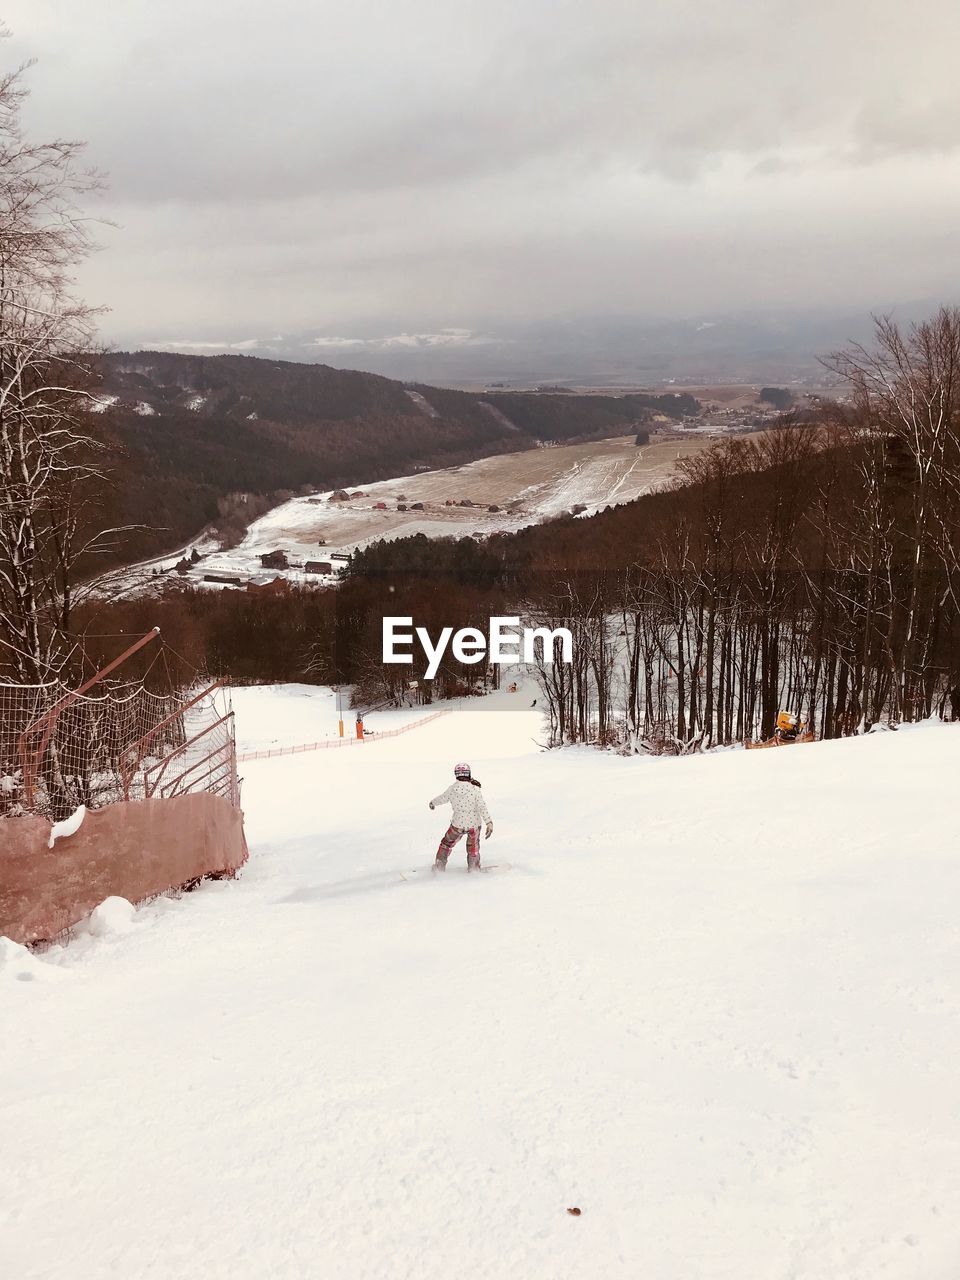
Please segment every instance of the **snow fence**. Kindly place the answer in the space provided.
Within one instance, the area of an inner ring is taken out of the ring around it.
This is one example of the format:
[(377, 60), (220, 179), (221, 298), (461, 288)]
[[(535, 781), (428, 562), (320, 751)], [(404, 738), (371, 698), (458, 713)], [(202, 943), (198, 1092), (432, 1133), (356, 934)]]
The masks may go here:
[(323, 749), (340, 749), (397, 737), (423, 726), (451, 713), (452, 709), (448, 707), (391, 730), (366, 733), (363, 738), (349, 737), (324, 739), (310, 743), (246, 752), (236, 756), (239, 763), (281, 756), (305, 753)]
[(115, 803), (86, 813), (76, 831), (50, 845), (51, 823), (36, 815), (6, 818), (0, 827), (0, 933), (21, 944), (50, 940), (82, 919), (108, 896), (119, 896), (135, 903), (209, 875), (232, 875), (248, 858), (241, 811), (225, 797), (204, 790), (176, 796)]

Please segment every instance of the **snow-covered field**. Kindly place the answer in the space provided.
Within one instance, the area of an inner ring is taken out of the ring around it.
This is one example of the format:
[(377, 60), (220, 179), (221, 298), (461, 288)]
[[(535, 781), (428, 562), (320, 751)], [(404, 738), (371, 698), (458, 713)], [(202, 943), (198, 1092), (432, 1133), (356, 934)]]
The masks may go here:
[[(221, 1280), (501, 1280), (954, 1280), (960, 1272), (960, 872), (955, 794), (960, 728), (925, 727), (850, 741), (680, 759), (621, 759), (584, 750), (541, 753), (539, 721), (522, 694), (502, 694), (395, 740), (245, 765), (244, 798), (252, 858), (241, 879), (142, 907), (129, 922), (118, 910), (66, 948), (35, 957), (8, 946), (0, 954), (0, 1068), (4, 1173), (0, 1210), (0, 1274), (23, 1280)], [(399, 876), (431, 860), (445, 817), (426, 808), (460, 758), (474, 764), (496, 824), (484, 859), (512, 863), (510, 873), (468, 877), (458, 866), (440, 878)], [(271, 701), (309, 704), (305, 697), (253, 693), (236, 701), (244, 741), (268, 738)]]
[[(175, 578), (154, 575), (157, 570), (169, 570), (195, 546), (203, 557), (184, 579), (191, 585), (217, 590), (223, 587), (203, 581), (206, 574), (237, 576), (245, 582), (283, 577), (292, 582), (324, 584), (337, 580), (303, 572), (304, 563), (328, 561), (332, 552), (348, 554), (379, 539), (423, 534), (429, 537), (490, 536), (499, 532), (511, 532), (582, 504), (587, 515), (607, 506), (629, 501), (661, 484), (671, 473), (677, 459), (701, 451), (711, 440), (691, 434), (689, 438), (658, 441), (638, 449), (630, 436), (494, 456), (463, 465), (350, 487), (363, 496), (346, 502), (330, 502), (331, 491), (297, 497), (273, 509), (252, 523), (239, 546), (221, 551), (209, 538), (196, 540), (174, 553), (107, 573), (95, 584), (97, 594), (136, 594), (159, 590)], [(260, 556), (279, 549), (287, 554), (291, 568), (262, 570)], [(473, 507), (446, 506), (446, 499), (473, 501)], [(408, 509), (415, 502), (424, 504), (420, 512)]]
[[(295, 499), (274, 509), (252, 524), (241, 546), (208, 562), (218, 569), (259, 569), (259, 554), (281, 546), (296, 557), (323, 559), (325, 553), (317, 539), (326, 539), (327, 550), (353, 550), (382, 537), (408, 536), (420, 532), (432, 537), (517, 530), (545, 516), (557, 515), (581, 503), (590, 513), (604, 506), (632, 500), (667, 478), (678, 456), (700, 450), (705, 442), (692, 439), (658, 442), (639, 449), (631, 436), (495, 456), (460, 466), (351, 487), (350, 492), (361, 492), (364, 497), (347, 502), (329, 502), (329, 492)], [(424, 502), (424, 511), (396, 511), (400, 502)], [(468, 499), (476, 504), (473, 508), (446, 507), (446, 499)], [(518, 505), (522, 510), (511, 515), (503, 508)], [(385, 512), (375, 509), (379, 502), (387, 504)], [(489, 505), (501, 507), (491, 514)]]

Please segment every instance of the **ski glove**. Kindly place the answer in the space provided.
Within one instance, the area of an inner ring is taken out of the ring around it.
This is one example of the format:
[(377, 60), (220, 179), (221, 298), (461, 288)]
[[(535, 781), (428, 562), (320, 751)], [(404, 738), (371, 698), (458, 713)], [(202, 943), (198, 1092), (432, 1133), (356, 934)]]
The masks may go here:
[(430, 810), (434, 810), (435, 807), (433, 801), (429, 802), (429, 806)]
[(491, 822), (486, 823), (485, 835), (487, 839), (491, 838), (493, 831), (493, 823)]

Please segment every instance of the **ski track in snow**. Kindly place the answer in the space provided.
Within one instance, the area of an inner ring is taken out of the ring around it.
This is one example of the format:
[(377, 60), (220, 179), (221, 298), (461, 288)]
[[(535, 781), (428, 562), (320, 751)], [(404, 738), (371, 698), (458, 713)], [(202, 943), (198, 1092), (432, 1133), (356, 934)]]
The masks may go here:
[[(536, 1280), (952, 1280), (960, 1270), (960, 1075), (960, 988), (955, 780), (960, 759), (960, 727), (934, 727), (766, 752), (631, 761), (583, 749), (541, 753), (531, 740), (542, 735), (530, 688), (461, 710), (399, 740), (244, 765), (244, 802), (252, 858), (241, 878), (143, 906), (121, 930), (103, 926), (41, 956), (0, 953), (2, 1120), (8, 1173), (0, 1203), (0, 1273), (22, 1280), (92, 1280), (118, 1276), (173, 1280), (529, 1278)], [(485, 858), (512, 862), (510, 875), (481, 877), (450, 873), (403, 882), (400, 870), (429, 864), (446, 819), (426, 808), (459, 758), (471, 759), (495, 819)], [(312, 736), (331, 699), (274, 688), (238, 691), (238, 729), (244, 742)]]

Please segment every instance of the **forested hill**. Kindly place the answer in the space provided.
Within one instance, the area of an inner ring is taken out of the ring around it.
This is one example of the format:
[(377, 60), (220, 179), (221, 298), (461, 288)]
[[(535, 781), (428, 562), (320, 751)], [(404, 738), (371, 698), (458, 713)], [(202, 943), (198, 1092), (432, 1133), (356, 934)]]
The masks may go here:
[(288, 493), (307, 488), (330, 488), (461, 463), (492, 454), (528, 449), (543, 441), (611, 436), (631, 432), (656, 412), (679, 418), (700, 408), (692, 397), (672, 395), (579, 396), (524, 393), (477, 394), (401, 383), (375, 374), (237, 355), (200, 356), (144, 351), (105, 355), (98, 411), (104, 428), (123, 450), (115, 496), (119, 523), (145, 526), (126, 537), (115, 558), (129, 561), (182, 544), (210, 522), (236, 523), (240, 512), (251, 517)]
[(107, 355), (104, 360), (104, 390), (132, 403), (143, 401), (160, 413), (186, 408), (202, 417), (224, 417), (238, 420), (258, 418), (302, 426), (321, 420), (342, 420), (378, 414), (409, 415), (413, 406), (401, 383), (373, 374), (332, 368), (325, 365), (277, 361), (239, 355), (197, 356), (174, 353), (143, 351)]

